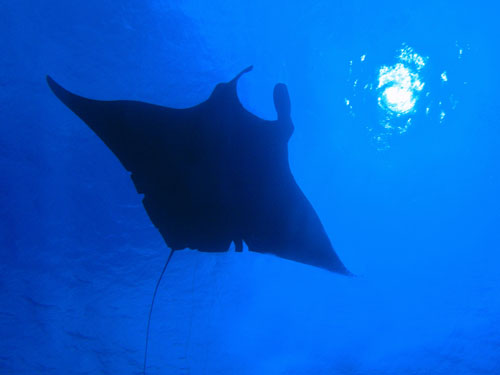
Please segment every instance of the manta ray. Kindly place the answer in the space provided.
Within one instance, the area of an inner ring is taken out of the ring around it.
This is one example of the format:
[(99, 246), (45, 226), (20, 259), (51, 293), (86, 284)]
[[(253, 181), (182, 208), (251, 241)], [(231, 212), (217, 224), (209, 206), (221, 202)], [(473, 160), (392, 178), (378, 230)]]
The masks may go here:
[(226, 252), (234, 244), (235, 251), (242, 252), (244, 242), (249, 251), (268, 254), (346, 275), (350, 273), (338, 257), (315, 210), (297, 184), (290, 169), (288, 155), (288, 142), (294, 130), (291, 114), (291, 106), (287, 86), (281, 83), (275, 85), (273, 96), (278, 120), (268, 121), (257, 117), (244, 108), (237, 95), (237, 82), (242, 75), (253, 69), (251, 65), (228, 82), (218, 84), (205, 102), (189, 108), (177, 109), (136, 101), (121, 100), (113, 101), (93, 100), (71, 93), (47, 76), (47, 82), (57, 98), (86, 123), (114, 154), (128, 171), (138, 193), (143, 194), (143, 205), (150, 219), (161, 234), (166, 244), (171, 250), (153, 295), (153, 303), (160, 280), (174, 252), (183, 249), (191, 249), (206, 252)]

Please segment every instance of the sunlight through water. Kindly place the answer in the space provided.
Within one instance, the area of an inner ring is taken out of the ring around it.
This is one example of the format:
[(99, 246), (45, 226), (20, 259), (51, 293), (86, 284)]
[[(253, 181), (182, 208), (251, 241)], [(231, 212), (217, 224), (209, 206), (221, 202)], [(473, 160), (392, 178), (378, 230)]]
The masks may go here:
[[(423, 57), (418, 54), (409, 46), (403, 45), (395, 65), (389, 66), (383, 66), (378, 69), (377, 101), (379, 106), (383, 112), (382, 124), (385, 129), (393, 129), (400, 133), (406, 132), (411, 123), (411, 119), (410, 115), (414, 112), (416, 103), (425, 85), (420, 76), (420, 73), (426, 64), (427, 58)], [(408, 117), (402, 122), (399, 118), (404, 116)]]
[[(455, 109), (458, 102), (456, 95), (450, 90), (456, 85), (455, 74), (452, 78), (447, 70), (431, 71), (428, 66), (429, 57), (420, 54), (407, 44), (403, 43), (389, 63), (371, 61), (370, 54), (362, 53), (358, 58), (349, 61), (348, 81), (352, 92), (344, 98), (344, 103), (351, 116), (361, 125), (367, 129), (378, 150), (390, 149), (390, 142), (395, 136), (407, 133), (410, 128), (416, 126), (424, 121), (436, 124), (442, 125), (449, 112)], [(468, 45), (465, 49), (456, 42), (455, 46), (457, 55), (451, 58), (461, 61), (465, 51), (470, 50)], [(466, 85), (465, 80), (461, 85)]]
[(381, 108), (391, 111), (395, 115), (407, 114), (414, 108), (418, 92), (422, 91), (424, 84), (418, 78), (418, 74), (410, 71), (410, 69), (401, 63), (399, 63), (391, 67), (383, 66), (379, 71), (378, 84), (377, 88), (381, 90), (381, 94), (378, 98), (378, 102)]

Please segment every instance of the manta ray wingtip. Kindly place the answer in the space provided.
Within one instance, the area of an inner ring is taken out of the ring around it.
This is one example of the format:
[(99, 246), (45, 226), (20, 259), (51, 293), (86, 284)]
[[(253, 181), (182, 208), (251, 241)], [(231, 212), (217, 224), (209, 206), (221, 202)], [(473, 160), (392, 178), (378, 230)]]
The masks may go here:
[(357, 275), (353, 273), (341, 262), (337, 259), (338, 260), (326, 267), (322, 267), (330, 271), (339, 274), (343, 276), (352, 277), (356, 277)]
[(55, 83), (55, 82), (51, 76), (50, 75), (46, 75), (45, 77), (46, 81), (49, 86), (49, 87), (53, 88), (52, 87)]
[(46, 75), (46, 81), (50, 88), (56, 96), (60, 99), (61, 99), (61, 94), (66, 91), (66, 90), (55, 81), (50, 75)]

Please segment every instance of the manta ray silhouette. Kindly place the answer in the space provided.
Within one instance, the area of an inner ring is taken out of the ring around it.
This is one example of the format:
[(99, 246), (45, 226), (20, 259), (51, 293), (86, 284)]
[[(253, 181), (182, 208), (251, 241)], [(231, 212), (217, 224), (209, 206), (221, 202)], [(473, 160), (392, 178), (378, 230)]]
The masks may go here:
[(124, 167), (129, 171), (138, 193), (144, 194), (143, 204), (152, 222), (158, 229), (171, 252), (156, 286), (155, 295), (161, 278), (174, 251), (187, 248), (207, 252), (225, 252), (234, 242), (236, 251), (242, 251), (244, 241), (250, 251), (273, 254), (280, 257), (346, 275), (351, 275), (335, 252), (317, 214), (295, 181), (289, 166), (288, 155), (288, 142), (293, 132), (290, 101), (286, 85), (279, 83), (274, 87), (274, 102), (278, 117), (276, 121), (265, 121), (248, 112), (239, 101), (236, 88), (238, 79), (251, 69), (251, 65), (229, 82), (218, 84), (207, 100), (191, 108), (176, 109), (135, 101), (101, 101), (84, 98), (66, 90), (48, 76), (47, 81), (54, 94), (92, 129), (118, 158)]

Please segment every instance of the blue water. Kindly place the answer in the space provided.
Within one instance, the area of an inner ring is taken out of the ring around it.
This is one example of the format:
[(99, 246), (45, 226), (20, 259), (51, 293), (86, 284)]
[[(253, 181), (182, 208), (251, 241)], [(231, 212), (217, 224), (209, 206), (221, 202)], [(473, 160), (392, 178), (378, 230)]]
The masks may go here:
[[(500, 374), (500, 200), (500, 134), (498, 110), (498, 7), (492, 2), (419, 1), (415, 2), (297, 1), (205, 1), (2, 1), (0, 16), (0, 202), (0, 374), (141, 374), (147, 314), (154, 285), (169, 251), (148, 218), (126, 170), (99, 139), (50, 93), (44, 78), (47, 73), (73, 92), (99, 99), (135, 99), (180, 108), (203, 102), (218, 82), (226, 81), (251, 63), (256, 68), (240, 80), (238, 92), (244, 107), (265, 119), (275, 119), (271, 90), (278, 81), (289, 85), (295, 131), (288, 145), (292, 172), (319, 215), (340, 257), (357, 278), (349, 278), (270, 256), (250, 252), (213, 254), (184, 251), (175, 254), (160, 288), (152, 318), (148, 374), (268, 374), (305, 375)], [(400, 62), (424, 87), (407, 93), (400, 81), (379, 87), (381, 68), (393, 69)], [(400, 56), (407, 47), (426, 62), (421, 70)]]

